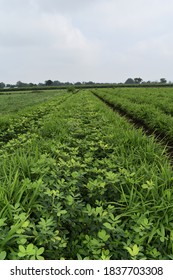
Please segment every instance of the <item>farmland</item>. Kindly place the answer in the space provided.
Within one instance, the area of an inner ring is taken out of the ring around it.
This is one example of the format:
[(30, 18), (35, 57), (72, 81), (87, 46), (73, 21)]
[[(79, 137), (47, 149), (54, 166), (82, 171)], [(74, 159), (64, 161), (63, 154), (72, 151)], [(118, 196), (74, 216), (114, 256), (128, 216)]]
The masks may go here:
[(48, 91), (50, 90), (45, 91), (37, 90), (29, 90), (31, 91), (16, 92), (18, 91), (4, 92), (0, 92), (0, 116), (18, 112), (22, 110), (22, 109), (26, 110), (26, 107), (29, 107), (45, 102), (51, 98), (60, 94), (61, 94), (61, 91), (54, 90)]
[(100, 97), (110, 105), (116, 109), (122, 111), (130, 118), (138, 122), (139, 122), (159, 135), (159, 134), (166, 138), (169, 142), (173, 140), (173, 109), (172, 105), (173, 99), (173, 92), (171, 88), (166, 88), (162, 89), (158, 88), (142, 89), (136, 89), (124, 89), (116, 90), (118, 89), (110, 90), (104, 90), (94, 91), (95, 94)]
[[(152, 89), (148, 88), (118, 88), (110, 89), (81, 90), (75, 94), (67, 92), (66, 90), (36, 93), (15, 93), (0, 96), (7, 107), (3, 110), (0, 118), (0, 259), (80, 259), (108, 260), (113, 259), (173, 259), (173, 187), (173, 173), (170, 161), (165, 151), (165, 146), (160, 144), (153, 135), (147, 136), (142, 129), (137, 129), (117, 112), (112, 110), (102, 100), (117, 108), (122, 110), (130, 117), (138, 120), (154, 131), (162, 135), (171, 142), (173, 138), (173, 114), (171, 104), (173, 97), (173, 90), (169, 88)], [(7, 103), (9, 96), (11, 101)]]

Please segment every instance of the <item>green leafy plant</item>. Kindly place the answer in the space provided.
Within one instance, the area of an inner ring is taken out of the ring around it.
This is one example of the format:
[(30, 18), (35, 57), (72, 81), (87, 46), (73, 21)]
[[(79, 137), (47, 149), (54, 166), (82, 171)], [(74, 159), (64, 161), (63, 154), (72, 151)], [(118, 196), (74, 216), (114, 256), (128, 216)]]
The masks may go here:
[[(9, 124), (0, 129), (1, 142), (0, 159), (0, 259), (29, 259), (100, 259), (104, 260), (115, 259), (171, 259), (173, 254), (173, 229), (172, 212), (173, 208), (172, 171), (169, 161), (164, 152), (164, 148), (157, 144), (153, 138), (145, 136), (143, 132), (135, 128), (117, 113), (112, 111), (100, 100), (93, 95), (89, 89), (74, 95), (65, 91), (61, 94), (44, 103), (17, 114), (14, 119), (10, 119)], [(114, 90), (97, 89), (97, 94), (114, 104), (116, 97), (119, 106), (131, 108), (131, 114), (134, 108), (128, 102), (135, 99), (126, 89), (123, 97), (121, 92), (114, 94)], [(137, 107), (138, 112), (142, 111), (143, 117), (150, 119), (151, 108), (146, 111), (147, 106)], [(136, 102), (138, 106), (143, 101), (142, 97)]]
[(26, 248), (22, 245), (19, 245), (19, 250), (18, 257), (22, 259), (24, 258), (25, 260), (26, 258), (32, 260), (38, 259), (36, 260), (41, 260), (45, 259), (41, 256), (43, 254), (44, 250), (44, 248), (42, 247), (38, 249), (37, 247), (32, 244), (28, 244)]

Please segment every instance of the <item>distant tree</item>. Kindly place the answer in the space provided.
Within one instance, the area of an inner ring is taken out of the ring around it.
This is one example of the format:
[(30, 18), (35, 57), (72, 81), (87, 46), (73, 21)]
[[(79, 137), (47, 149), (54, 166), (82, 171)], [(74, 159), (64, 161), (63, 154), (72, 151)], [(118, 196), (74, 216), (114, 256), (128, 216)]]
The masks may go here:
[(39, 83), (38, 86), (41, 86), (39, 87), (44, 86), (46, 85), (43, 83)]
[(142, 81), (143, 80), (139, 77), (140, 78), (134, 78), (134, 80), (136, 84), (140, 84)]
[(167, 80), (165, 78), (161, 78), (160, 81), (160, 83), (164, 83), (163, 84), (167, 83)]
[(74, 84), (69, 82), (64, 82), (63, 84), (69, 86)]
[(81, 82), (76, 82), (75, 85), (81, 85)]
[(0, 83), (0, 88), (4, 88), (5, 87), (5, 83), (1, 82)]
[(135, 82), (132, 78), (128, 78), (125, 82), (125, 84), (134, 84)]
[(17, 86), (14, 84), (7, 84), (7, 88), (9, 86), (11, 88), (15, 88)]
[(24, 83), (20, 81), (19, 80), (16, 84), (17, 87), (25, 87), (29, 85), (26, 83)]
[(63, 84), (59, 81), (57, 80), (52, 82), (54, 83), (51, 85), (58, 86), (62, 85)]
[(49, 86), (53, 85), (53, 81), (51, 80), (47, 80), (46, 82), (45, 80), (45, 85), (48, 86)]
[(86, 85), (91, 85), (96, 84), (92, 81), (88, 81), (90, 82), (86, 82)]
[(31, 87), (35, 86), (35, 84), (31, 83), (29, 83), (28, 86)]

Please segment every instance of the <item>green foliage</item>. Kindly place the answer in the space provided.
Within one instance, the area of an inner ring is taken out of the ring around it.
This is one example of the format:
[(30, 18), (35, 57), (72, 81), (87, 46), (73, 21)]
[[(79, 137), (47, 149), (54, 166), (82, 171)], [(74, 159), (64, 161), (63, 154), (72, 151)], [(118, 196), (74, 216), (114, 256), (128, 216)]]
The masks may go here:
[(6, 257), (6, 252), (4, 251), (3, 250), (0, 254), (0, 260), (4, 260)]
[(162, 89), (158, 88), (150, 90), (146, 88), (134, 89), (129, 89), (125, 88), (120, 90), (115, 89), (113, 90), (111, 89), (95, 91), (96, 94), (117, 109), (120, 110), (135, 121), (145, 125), (148, 129), (152, 129), (158, 135), (162, 135), (162, 137), (167, 139), (167, 141), (173, 141), (173, 112), (172, 103), (173, 101), (172, 88), (168, 88)]
[(35, 260), (35, 259), (39, 260), (43, 260), (44, 258), (40, 256), (43, 254), (44, 250), (44, 248), (42, 247), (38, 249), (37, 247), (32, 244), (28, 244), (26, 248), (23, 245), (19, 245), (19, 249), (18, 256), (20, 259), (26, 259)]
[(173, 222), (172, 218), (173, 198), (172, 182), (173, 174), (169, 163), (161, 147), (156, 144), (152, 138), (144, 136), (141, 130), (136, 130), (124, 119), (110, 110), (87, 90), (76, 95), (66, 94), (36, 107), (31, 111), (9, 120), (9, 124), (1, 130), (0, 168), (0, 259), (39, 259), (100, 259), (104, 260), (115, 259), (172, 259), (173, 253)]
[[(8, 114), (16, 114), (22, 110), (25, 115), (27, 107), (29, 109), (35, 106), (35, 108), (41, 104), (47, 102), (56, 97), (60, 96), (64, 94), (64, 90), (48, 90), (48, 89), (43, 91), (30, 89), (29, 91), (15, 91), (7, 92), (6, 91), (2, 94), (0, 91), (0, 117), (4, 116)], [(1, 124), (0, 122), (0, 126), (1, 128)]]
[(68, 86), (67, 88), (67, 92), (74, 93), (75, 93), (76, 89), (75, 90), (75, 86), (71, 85), (73, 86)]
[(134, 257), (138, 255), (139, 251), (140, 251), (138, 246), (135, 244), (132, 248), (130, 247), (125, 247), (126, 250), (127, 248), (127, 250), (132, 257)]

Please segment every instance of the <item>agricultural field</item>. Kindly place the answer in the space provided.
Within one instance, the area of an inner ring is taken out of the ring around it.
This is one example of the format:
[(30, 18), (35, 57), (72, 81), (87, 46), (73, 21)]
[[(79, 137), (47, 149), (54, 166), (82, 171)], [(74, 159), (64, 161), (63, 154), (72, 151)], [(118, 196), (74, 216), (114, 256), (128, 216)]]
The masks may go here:
[(116, 109), (119, 110), (135, 121), (138, 123), (143, 124), (147, 128), (152, 130), (155, 134), (160, 135), (164, 138), (169, 142), (173, 141), (173, 88), (163, 88), (125, 88), (101, 90), (94, 90), (94, 93), (111, 106)]
[(17, 92), (17, 91), (6, 92), (4, 91), (0, 92), (0, 117), (8, 114), (20, 112), (23, 108), (25, 112), (26, 111), (26, 107), (31, 107), (38, 104), (43, 103), (55, 96), (61, 94), (61, 91), (53, 90), (43, 90), (45, 91), (37, 90), (32, 90), (30, 91), (22, 91)]
[[(100, 99), (96, 95), (116, 107), (121, 107), (136, 118), (137, 106), (144, 106), (137, 110), (146, 116), (153, 111), (148, 119), (147, 126), (153, 121), (154, 130), (158, 129), (158, 122), (162, 123), (162, 116), (169, 117), (171, 122), (171, 107), (165, 105), (173, 98), (171, 89), (117, 89), (108, 89), (82, 90), (74, 94), (64, 90), (52, 92), (19, 94), (0, 96), (4, 99), (11, 95), (13, 99), (13, 106), (8, 105), (0, 119), (0, 258), (11, 260), (46, 259), (79, 259), (110, 260), (173, 259), (173, 173), (170, 161), (165, 151), (165, 146), (159, 144), (153, 136), (147, 136), (142, 129), (137, 129), (118, 113), (110, 108)], [(25, 98), (26, 105), (14, 110), (20, 99)], [(164, 129), (163, 133), (171, 139), (171, 127)], [(156, 114), (160, 118), (156, 125)], [(139, 119), (147, 119), (138, 115)]]

